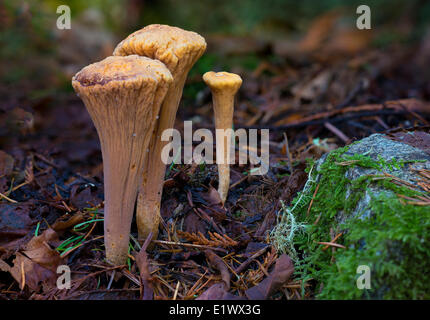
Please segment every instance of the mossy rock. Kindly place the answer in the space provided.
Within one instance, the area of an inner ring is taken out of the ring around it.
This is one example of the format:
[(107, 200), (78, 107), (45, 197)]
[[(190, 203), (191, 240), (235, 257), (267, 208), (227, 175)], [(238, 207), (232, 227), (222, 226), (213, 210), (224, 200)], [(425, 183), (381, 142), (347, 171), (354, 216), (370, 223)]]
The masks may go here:
[[(321, 299), (430, 299), (430, 191), (430, 180), (424, 176), (430, 173), (430, 154), (421, 149), (402, 142), (392, 140), (382, 134), (375, 134), (349, 146), (335, 150), (324, 156), (318, 162), (309, 164), (309, 180), (304, 189), (296, 198), (290, 207), (280, 212), (278, 224), (271, 234), (272, 239), (279, 251), (289, 253), (296, 262), (296, 277), (306, 282), (315, 284), (315, 297)], [(367, 266), (370, 271), (370, 289), (358, 289), (357, 282), (362, 275), (361, 266)], [(341, 233), (335, 243), (344, 247), (327, 247), (317, 242), (328, 242)], [(430, 142), (430, 134), (420, 135)]]

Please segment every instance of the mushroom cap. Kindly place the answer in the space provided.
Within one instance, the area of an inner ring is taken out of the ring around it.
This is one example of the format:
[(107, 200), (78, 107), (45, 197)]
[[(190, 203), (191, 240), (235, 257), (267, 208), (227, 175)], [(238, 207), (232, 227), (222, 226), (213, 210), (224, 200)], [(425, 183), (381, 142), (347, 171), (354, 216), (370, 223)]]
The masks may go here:
[(131, 34), (125, 39), (118, 44), (113, 53), (114, 56), (124, 56), (134, 54), (145, 56), (162, 61), (167, 66), (174, 76), (179, 73), (190, 68), (200, 57), (206, 49), (206, 43), (204, 38), (195, 32), (187, 31), (180, 28), (166, 25), (154, 24), (145, 27)]
[(162, 62), (145, 57), (134, 55), (128, 56), (111, 56), (101, 61), (89, 65), (85, 67), (74, 76), (72, 80), (72, 84), (74, 88), (78, 93), (87, 90), (96, 91), (123, 88), (139, 88), (146, 84), (151, 83), (155, 85), (164, 83), (169, 85), (173, 79), (171, 73)]
[(242, 80), (240, 76), (236, 74), (227, 72), (217, 72), (209, 71), (204, 74), (203, 77), (204, 82), (211, 88), (211, 90), (216, 92), (223, 91), (228, 91), (234, 94), (238, 91), (242, 83)]

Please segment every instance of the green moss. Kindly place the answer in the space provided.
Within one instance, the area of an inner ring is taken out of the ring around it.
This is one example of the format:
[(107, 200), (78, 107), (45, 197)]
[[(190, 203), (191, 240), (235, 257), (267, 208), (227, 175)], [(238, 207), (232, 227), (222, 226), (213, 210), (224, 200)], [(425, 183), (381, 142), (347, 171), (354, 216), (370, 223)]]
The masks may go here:
[[(353, 219), (347, 223), (346, 228), (349, 230), (344, 240), (347, 250), (338, 250), (335, 255), (336, 263), (331, 265), (327, 264), (321, 274), (325, 286), (318, 298), (337, 299), (356, 299), (360, 298), (389, 299), (428, 299), (430, 295), (428, 285), (430, 281), (429, 276), (425, 274), (429, 268), (430, 248), (430, 210), (418, 206), (402, 204), (395, 195), (384, 193), (372, 199), (370, 204), (373, 214), (370, 219)], [(371, 270), (371, 282), (372, 288), (366, 293), (356, 287), (356, 270), (359, 265), (368, 265)]]
[[(388, 179), (375, 179), (375, 175), (366, 175), (350, 181), (345, 175), (350, 166), (358, 166), (384, 171), (402, 168), (406, 163), (398, 160), (386, 161), (381, 158), (375, 160), (365, 155), (346, 155), (347, 147), (331, 152), (317, 170), (314, 163), (308, 162), (309, 180), (304, 189), (294, 200), (291, 207), (282, 210), (277, 227), (271, 232), (271, 238), (279, 251), (290, 253), (294, 250), (293, 258), (296, 264), (296, 277), (305, 281), (313, 279), (316, 298), (327, 299), (398, 299), (430, 299), (429, 272), (430, 266), (430, 210), (428, 206), (421, 206), (405, 203), (395, 194), (400, 194), (411, 197), (427, 193), (394, 184)], [(371, 211), (370, 218), (362, 218), (360, 214), (350, 218), (341, 225), (336, 218), (341, 211), (343, 215), (348, 215), (354, 210), (366, 191), (370, 194), (371, 200), (368, 207), (362, 209)], [(356, 268), (361, 265), (368, 265), (371, 270), (371, 289), (361, 290), (357, 288), (356, 281), (359, 275)], [(331, 229), (333, 234), (344, 233), (336, 243), (344, 245), (346, 249), (326, 250), (318, 242), (329, 242), (332, 238), (330, 234)], [(288, 222), (284, 217), (294, 214), (295, 224), (303, 226), (300, 232), (286, 234)], [(371, 193), (369, 187), (372, 184), (381, 186), (385, 191), (376, 195)], [(317, 186), (319, 186), (311, 208), (308, 212), (310, 202)]]

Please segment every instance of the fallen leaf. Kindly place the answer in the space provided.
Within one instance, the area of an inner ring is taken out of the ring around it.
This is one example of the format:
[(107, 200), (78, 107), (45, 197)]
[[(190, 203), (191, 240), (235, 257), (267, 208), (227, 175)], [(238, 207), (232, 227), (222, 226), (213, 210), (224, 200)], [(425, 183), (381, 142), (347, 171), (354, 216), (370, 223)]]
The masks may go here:
[(89, 186), (85, 183), (84, 185), (77, 184), (73, 185), (70, 194), (70, 202), (75, 208), (82, 209), (89, 207), (95, 206), (101, 203), (102, 200), (97, 197), (97, 192), (93, 190), (94, 186)]
[(330, 11), (317, 17), (312, 23), (303, 39), (297, 44), (298, 47), (301, 51), (306, 52), (315, 50), (321, 46), (323, 42), (330, 34), (330, 33), (334, 27), (336, 21), (339, 17), (339, 12), (335, 11)]
[(209, 261), (211, 265), (217, 269), (220, 272), (224, 287), (227, 292), (230, 288), (230, 284), (231, 276), (229, 271), (226, 265), (222, 259), (211, 250), (205, 250), (205, 254)]
[(143, 285), (143, 293), (142, 300), (153, 300), (153, 293), (152, 278), (150, 272), (150, 262), (146, 250), (148, 246), (152, 239), (152, 231), (143, 245), (140, 250), (135, 257), (136, 259), (136, 263), (139, 269), (140, 273), (141, 280)]
[(170, 219), (177, 211), (176, 210), (178, 207), (179, 206), (178, 201), (175, 197), (171, 197), (161, 203), (161, 207), (160, 212), (162, 218), (166, 221)]
[(0, 176), (7, 176), (11, 174), (13, 170), (14, 164), (14, 158), (5, 152), (1, 150), (0, 151)]
[(333, 35), (324, 48), (324, 51), (327, 56), (332, 58), (335, 54), (347, 54), (351, 55), (356, 54), (361, 51), (367, 48), (372, 38), (372, 34), (371, 30), (364, 30), (348, 29), (346, 30), (340, 30)]
[(398, 132), (390, 134), (387, 135), (393, 140), (408, 144), (425, 152), (429, 154), (430, 154), (430, 140), (429, 136), (430, 135), (425, 132), (421, 131), (407, 132)]
[(190, 211), (186, 216), (184, 220), (184, 223), (185, 231), (189, 233), (199, 233), (197, 232), (205, 233), (206, 231), (205, 223), (192, 211)]
[(260, 282), (258, 285), (246, 290), (245, 294), (249, 300), (265, 300), (267, 299), (278, 290), (281, 286), (287, 282), (294, 271), (294, 266), (289, 256), (283, 253), (277, 260), (274, 269), (267, 278)]
[[(63, 216), (56, 220), (54, 224), (52, 225), (52, 229), (58, 232), (66, 230), (84, 221), (84, 215), (81, 211), (71, 216), (71, 215), (67, 214), (63, 215)], [(66, 218), (66, 220), (62, 219)]]
[(327, 90), (332, 77), (331, 71), (323, 71), (318, 74), (312, 79), (310, 81), (303, 84), (301, 83), (291, 89), (292, 93), (294, 94), (297, 99), (304, 99), (313, 100), (326, 93)]
[(255, 254), (257, 252), (263, 249), (263, 248), (267, 248), (269, 245), (265, 243), (257, 242), (249, 242), (247, 246), (243, 255), (248, 258)]
[(30, 213), (31, 205), (23, 204), (18, 204), (0, 203), (0, 246), (4, 246), (13, 240), (25, 236), (29, 232), (31, 228), (34, 223), (30, 217)]
[(7, 263), (0, 259), (0, 271), (6, 272), (10, 272), (11, 268), (12, 267), (7, 264)]
[(246, 297), (240, 297), (227, 292), (224, 286), (224, 283), (216, 283), (203, 292), (196, 300), (246, 300)]
[(207, 193), (202, 194), (202, 198), (206, 200), (210, 205), (216, 205), (221, 203), (222, 201), (219, 194), (217, 190), (211, 186), (210, 187)]
[(33, 131), (34, 127), (34, 117), (32, 113), (28, 112), (21, 108), (18, 107), (13, 109), (8, 112), (6, 121), (6, 125), (10, 131), (10, 132), (15, 133), (19, 133), (24, 135)]
[(27, 243), (21, 251), (16, 253), (16, 257), (13, 262), (13, 266), (10, 271), (11, 274), (21, 287), (22, 289), (26, 284), (32, 291), (38, 291), (40, 283), (47, 284), (48, 286), (52, 286), (56, 284), (57, 276), (56, 270), (59, 265), (64, 264), (64, 262), (60, 255), (56, 250), (52, 249), (50, 245), (56, 245), (59, 243), (57, 233), (51, 229), (46, 229), (40, 236), (34, 237)]
[(0, 151), (0, 192), (3, 193), (8, 189), (7, 186), (7, 177), (12, 173), (15, 161), (14, 158), (5, 152), (1, 150)]

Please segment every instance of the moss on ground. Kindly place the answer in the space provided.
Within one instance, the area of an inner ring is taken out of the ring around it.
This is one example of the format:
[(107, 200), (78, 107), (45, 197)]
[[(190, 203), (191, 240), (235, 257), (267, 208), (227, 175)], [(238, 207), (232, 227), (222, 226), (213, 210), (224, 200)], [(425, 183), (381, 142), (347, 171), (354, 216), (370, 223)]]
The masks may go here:
[[(376, 169), (383, 172), (402, 167), (407, 163), (400, 161), (375, 160), (365, 155), (346, 155), (347, 147), (332, 151), (320, 166), (310, 162), (308, 168), (309, 180), (303, 191), (295, 199), (290, 208), (281, 209), (278, 226), (271, 232), (271, 238), (279, 251), (289, 253), (296, 262), (296, 277), (315, 284), (315, 296), (321, 299), (430, 299), (430, 275), (428, 271), (430, 267), (430, 207), (416, 205), (404, 200), (397, 195), (412, 197), (428, 195), (429, 193), (400, 186), (385, 178), (376, 180), (374, 175), (366, 175), (353, 180), (346, 178), (347, 171), (353, 166)], [(371, 289), (358, 289), (356, 284), (358, 276), (357, 267), (361, 265), (368, 265), (371, 271)], [(363, 218), (363, 214), (350, 215), (366, 192), (371, 198), (367, 208), (363, 208), (360, 214), (370, 210), (371, 214), (369, 218)], [(331, 248), (323, 250), (323, 246), (317, 242), (329, 242), (333, 236), (342, 232), (344, 234), (335, 242), (346, 247), (338, 248), (333, 252)], [(381, 186), (384, 191), (373, 194), (370, 185)], [(349, 217), (345, 222), (339, 223), (339, 212)], [(291, 228), (293, 215), (295, 228)]]

